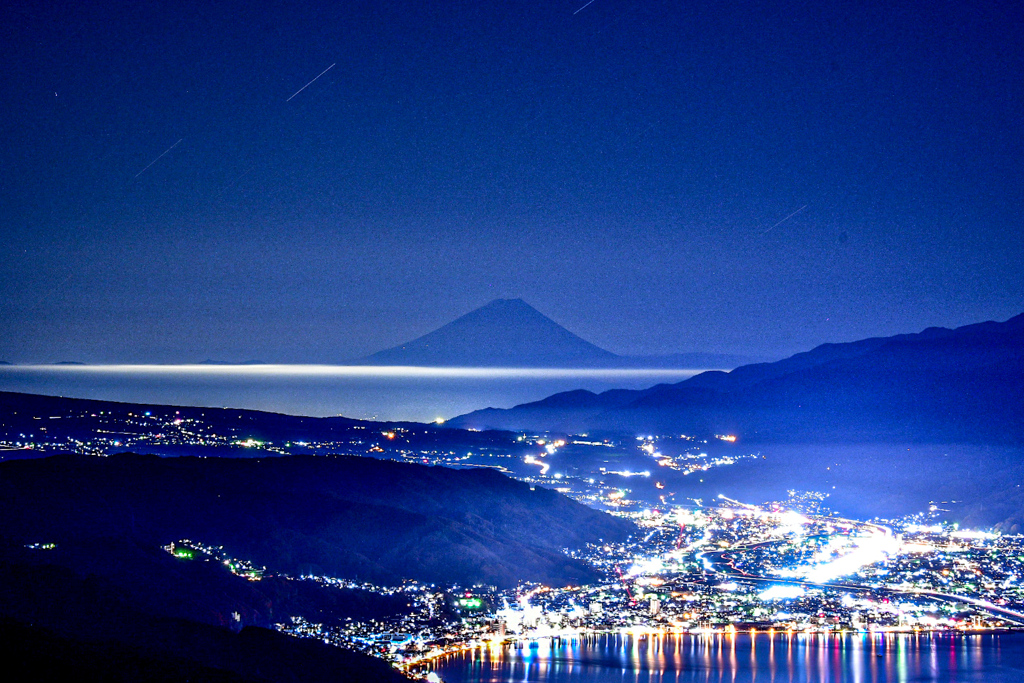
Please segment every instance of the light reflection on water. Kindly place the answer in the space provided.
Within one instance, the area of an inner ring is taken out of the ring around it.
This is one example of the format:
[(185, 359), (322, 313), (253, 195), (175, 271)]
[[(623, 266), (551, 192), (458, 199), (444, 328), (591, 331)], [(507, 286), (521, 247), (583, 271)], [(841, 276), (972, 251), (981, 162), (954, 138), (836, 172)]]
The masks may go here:
[(243, 408), (312, 416), (342, 415), (362, 419), (432, 421), (439, 417), (448, 418), (486, 407), (507, 408), (517, 404), (537, 400), (562, 391), (585, 389), (598, 392), (614, 388), (642, 389), (660, 383), (676, 383), (702, 371), (697, 369), (573, 368), (455, 368), (383, 366), (289, 365), (28, 365), (0, 366), (0, 390), (137, 403)]
[(537, 643), (469, 651), (437, 660), (436, 671), (446, 683), (504, 683), (538, 681), (565, 683), (697, 683), (724, 682), (815, 683), (838, 682), (848, 683), (977, 682), (1000, 683), (1024, 680), (1024, 633), (976, 634), (856, 634), (840, 636), (792, 634), (682, 635), (647, 636), (611, 635), (541, 640)]

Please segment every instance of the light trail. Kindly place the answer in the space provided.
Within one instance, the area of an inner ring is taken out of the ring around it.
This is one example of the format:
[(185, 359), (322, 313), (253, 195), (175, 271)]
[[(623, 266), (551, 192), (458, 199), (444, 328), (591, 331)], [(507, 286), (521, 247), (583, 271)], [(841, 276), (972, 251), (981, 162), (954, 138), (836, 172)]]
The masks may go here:
[(863, 567), (880, 562), (899, 553), (899, 543), (887, 529), (871, 528), (867, 536), (851, 536), (844, 540), (841, 536), (833, 539), (813, 557), (809, 566), (780, 571), (782, 576), (802, 577), (815, 582), (822, 582), (856, 573)]
[(631, 602), (634, 598), (627, 581), (619, 565), (615, 565), (615, 569), (620, 580)]
[(579, 8), (574, 12), (573, 11), (573, 16), (574, 16), (580, 12), (594, 2), (596, 0), (589, 0), (588, 2)]
[(904, 591), (904, 590), (896, 591), (917, 595), (922, 595), (952, 601), (963, 602), (993, 612), (1011, 620), (1016, 621), (1021, 625), (1024, 625), (1024, 613), (1019, 612), (1002, 607), (991, 602), (970, 597), (918, 589)]
[(287, 102), (291, 101), (292, 99), (308, 87), (331, 69), (337, 64), (333, 63), (301, 88), (290, 96), (286, 101)]
[(810, 205), (804, 205), (762, 232), (762, 234), (766, 234), (776, 227), (787, 221), (806, 209)]
[(162, 158), (169, 153), (179, 144), (185, 139), (181, 138), (173, 144), (171, 146), (158, 156), (139, 172), (133, 177), (136, 179), (156, 163)]

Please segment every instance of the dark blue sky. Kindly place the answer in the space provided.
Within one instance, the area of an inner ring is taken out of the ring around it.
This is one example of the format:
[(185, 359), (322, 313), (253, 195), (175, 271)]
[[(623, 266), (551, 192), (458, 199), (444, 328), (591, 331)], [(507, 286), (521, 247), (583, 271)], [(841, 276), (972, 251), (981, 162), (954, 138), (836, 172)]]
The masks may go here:
[[(329, 362), (369, 353), (419, 335), (497, 297), (520, 297), (598, 346), (622, 353), (721, 351), (780, 356), (821, 343), (1009, 317), (1024, 310), (1024, 146), (1024, 28), (1013, 3), (621, 2), (496, 3), (476, 2), (216, 3), (5, 3), (0, 12), (0, 102), (0, 358), (13, 361), (168, 362), (214, 358)], [(290, 96), (333, 63), (333, 68), (288, 101)]]

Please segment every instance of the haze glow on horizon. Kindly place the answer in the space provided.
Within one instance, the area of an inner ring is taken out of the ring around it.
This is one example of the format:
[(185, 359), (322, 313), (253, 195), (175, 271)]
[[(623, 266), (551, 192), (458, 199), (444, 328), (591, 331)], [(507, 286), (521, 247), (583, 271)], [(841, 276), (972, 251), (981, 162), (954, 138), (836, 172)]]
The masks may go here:
[(288, 377), (365, 377), (490, 379), (505, 378), (601, 378), (690, 377), (710, 369), (606, 368), (491, 367), (455, 367), (336, 365), (298, 364), (79, 364), (26, 364), (18, 365), (0, 366), (0, 372), (20, 371), (83, 374), (221, 375), (257, 377), (261, 376)]

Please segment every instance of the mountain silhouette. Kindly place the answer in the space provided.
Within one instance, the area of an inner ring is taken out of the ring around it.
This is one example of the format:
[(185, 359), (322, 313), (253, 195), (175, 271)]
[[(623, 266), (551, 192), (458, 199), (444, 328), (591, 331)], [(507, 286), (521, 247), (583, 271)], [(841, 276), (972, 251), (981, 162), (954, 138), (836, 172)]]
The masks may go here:
[(759, 359), (736, 355), (698, 352), (640, 356), (621, 356), (603, 349), (577, 336), (520, 299), (497, 299), (429, 333), (411, 341), (357, 360), (353, 364), (393, 366), (397, 365), (439, 367), (549, 367), (568, 368), (733, 368)]
[(587, 367), (597, 365), (614, 365), (617, 356), (573, 334), (520, 299), (497, 299), (482, 307), (470, 312), (430, 333), (396, 347), (376, 353), (357, 362), (372, 365), (448, 366), (459, 367)]
[(579, 432), (599, 430), (737, 434), (749, 442), (939, 442), (1024, 444), (1024, 313), (1002, 323), (985, 322), (954, 329), (930, 328), (919, 333), (825, 345), (777, 362), (742, 366), (730, 372), (706, 372), (676, 384), (663, 384), (644, 390), (614, 390), (597, 394), (587, 391), (566, 392), (506, 410), (486, 409), (449, 420), (452, 427)]

